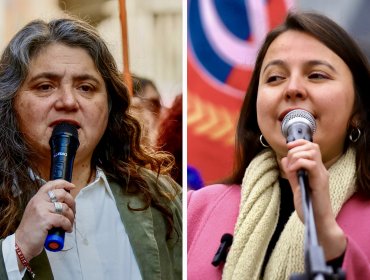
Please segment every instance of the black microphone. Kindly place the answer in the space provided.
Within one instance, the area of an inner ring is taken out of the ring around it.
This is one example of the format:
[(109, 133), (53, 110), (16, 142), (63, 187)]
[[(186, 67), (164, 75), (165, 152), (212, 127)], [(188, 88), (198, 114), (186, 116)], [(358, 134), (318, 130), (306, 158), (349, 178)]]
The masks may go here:
[[(72, 180), (72, 174), (73, 164), (77, 149), (79, 147), (78, 132), (76, 127), (68, 123), (60, 123), (54, 127), (49, 143), (51, 150), (51, 159), (50, 180), (63, 179), (69, 182)], [(65, 231), (60, 228), (52, 228), (49, 232), (44, 245), (47, 250), (55, 252), (62, 250), (64, 246)]]
[(287, 143), (291, 142), (298, 139), (304, 139), (312, 142), (312, 136), (316, 129), (316, 124), (315, 119), (312, 114), (307, 111), (301, 109), (297, 109), (289, 112), (283, 119), (281, 129), (284, 136), (286, 137)]
[(217, 267), (221, 262), (225, 262), (226, 260), (227, 254), (231, 245), (232, 245), (233, 240), (233, 236), (231, 234), (227, 233), (225, 233), (222, 237), (220, 243), (221, 241), (221, 243), (213, 259), (212, 264), (213, 266)]

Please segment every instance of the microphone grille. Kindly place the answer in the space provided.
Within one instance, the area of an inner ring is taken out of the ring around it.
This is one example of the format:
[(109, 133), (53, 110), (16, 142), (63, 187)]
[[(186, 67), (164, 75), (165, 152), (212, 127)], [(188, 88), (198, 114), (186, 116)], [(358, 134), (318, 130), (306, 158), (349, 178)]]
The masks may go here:
[(62, 134), (67, 134), (74, 138), (78, 139), (78, 132), (77, 127), (69, 123), (64, 122), (57, 124), (54, 128), (52, 133), (52, 137), (55, 136)]
[(307, 111), (301, 109), (297, 109), (289, 112), (284, 118), (282, 122), (282, 126), (281, 127), (283, 135), (286, 137), (288, 136), (288, 130), (291, 125), (291, 124), (295, 123), (300, 122), (307, 124), (310, 128), (313, 134), (316, 130), (316, 123), (315, 119), (311, 113)]

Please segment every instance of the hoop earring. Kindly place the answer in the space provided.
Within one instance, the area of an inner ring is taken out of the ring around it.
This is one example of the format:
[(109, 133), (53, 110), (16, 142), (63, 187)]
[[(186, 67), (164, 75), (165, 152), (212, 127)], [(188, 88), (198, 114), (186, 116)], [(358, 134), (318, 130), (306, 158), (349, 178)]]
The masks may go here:
[(262, 134), (261, 134), (259, 138), (260, 142), (263, 147), (268, 148), (270, 147), (266, 140), (264, 138)]
[(349, 139), (352, 143), (356, 143), (359, 139), (361, 136), (361, 130), (357, 127), (354, 128), (353, 127), (349, 135)]

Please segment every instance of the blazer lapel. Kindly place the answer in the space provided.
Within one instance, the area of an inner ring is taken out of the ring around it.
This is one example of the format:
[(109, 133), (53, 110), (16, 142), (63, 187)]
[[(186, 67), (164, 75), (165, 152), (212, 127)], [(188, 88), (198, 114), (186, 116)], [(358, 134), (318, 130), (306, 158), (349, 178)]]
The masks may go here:
[(142, 211), (129, 210), (128, 206), (134, 209), (139, 208), (143, 208), (144, 204), (138, 197), (124, 195), (122, 189), (118, 184), (110, 182), (110, 187), (115, 198), (118, 210), (135, 255), (143, 279), (161, 279), (160, 261), (159, 250), (157, 242), (154, 233), (153, 216), (150, 207)]

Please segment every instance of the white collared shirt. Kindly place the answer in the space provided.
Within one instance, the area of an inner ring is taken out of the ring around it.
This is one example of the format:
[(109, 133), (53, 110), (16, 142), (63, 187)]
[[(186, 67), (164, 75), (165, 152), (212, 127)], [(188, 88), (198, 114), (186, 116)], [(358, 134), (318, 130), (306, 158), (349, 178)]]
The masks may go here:
[[(76, 197), (76, 209), (75, 222), (72, 233), (65, 233), (65, 242), (63, 250), (59, 252), (52, 252), (46, 251), (48, 256), (52, 271), (55, 279), (71, 279), (75, 280), (90, 279), (119, 279), (138, 280), (142, 279), (137, 262), (116, 205), (114, 197), (112, 193), (105, 175), (102, 170), (98, 170), (95, 181), (82, 189), (80, 191)], [(17, 262), (17, 257), (15, 251), (15, 246), (14, 235), (7, 237), (3, 243), (3, 253), (6, 269), (8, 274), (9, 280), (20, 280), (24, 274), (19, 272)]]

